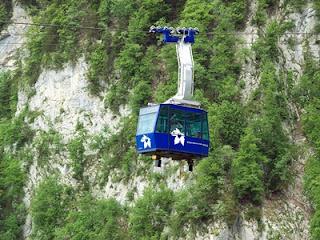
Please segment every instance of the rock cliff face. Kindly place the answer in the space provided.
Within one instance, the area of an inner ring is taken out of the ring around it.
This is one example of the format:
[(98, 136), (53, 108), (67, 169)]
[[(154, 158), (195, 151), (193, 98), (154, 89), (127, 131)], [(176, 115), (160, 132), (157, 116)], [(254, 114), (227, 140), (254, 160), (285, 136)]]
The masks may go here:
[[(32, 89), (20, 89), (18, 96), (17, 115), (26, 107), (31, 111), (39, 113), (30, 126), (36, 132), (36, 136), (43, 132), (53, 131), (61, 135), (63, 144), (67, 144), (77, 133), (77, 126), (80, 124), (89, 136), (101, 134), (107, 127), (111, 133), (119, 131), (120, 117), (130, 115), (130, 109), (125, 106), (120, 109), (121, 114), (117, 115), (106, 109), (103, 99), (89, 94), (87, 76), (88, 66), (84, 57), (80, 57), (75, 63), (68, 63), (58, 70), (42, 69), (41, 74)], [(294, 176), (288, 188), (281, 194), (274, 197), (270, 196), (263, 202), (261, 222), (246, 220), (241, 214), (230, 229), (226, 223), (218, 221), (212, 222), (197, 231), (195, 236), (188, 236), (187, 239), (222, 240), (240, 239), (245, 240), (289, 239), (304, 240), (310, 239), (309, 230), (309, 222), (311, 209), (307, 200), (303, 193), (302, 180), (305, 162), (308, 156), (308, 151), (303, 151), (293, 164)], [(289, 12), (280, 6), (275, 10), (272, 18), (279, 22), (290, 19), (294, 23), (293, 34), (284, 34), (279, 40), (277, 44), (281, 52), (279, 69), (291, 70), (298, 81), (303, 72), (305, 45), (309, 46), (310, 52), (316, 60), (320, 58), (319, 35), (311, 34), (317, 22), (315, 11), (310, 3), (300, 12)], [(84, 175), (88, 177), (88, 181), (92, 188), (93, 195), (99, 199), (114, 197), (122, 204), (134, 205), (134, 201), (141, 197), (145, 188), (150, 184), (150, 180), (144, 175), (136, 175), (127, 180), (113, 181), (118, 172), (111, 172), (101, 188), (96, 178), (99, 174), (99, 158), (84, 170)], [(30, 166), (25, 187), (25, 193), (24, 202), (28, 210), (35, 190), (42, 178), (53, 172), (58, 173), (62, 182), (72, 186), (78, 186), (77, 182), (73, 177), (73, 170), (70, 166), (70, 155), (64, 151), (52, 156), (48, 168), (40, 167), (36, 155)], [(2, 31), (0, 41), (0, 69), (15, 69), (15, 55), (22, 50), (28, 26), (12, 24)], [(146, 171), (163, 176), (168, 187), (175, 191), (182, 189), (193, 179), (193, 174), (184, 171), (185, 164), (164, 159), (164, 166), (161, 170), (148, 166)], [(259, 86), (260, 78), (255, 56), (248, 56), (242, 67), (240, 79), (244, 80), (245, 86), (242, 90), (242, 98), (244, 102), (248, 101), (251, 93)], [(238, 34), (249, 46), (257, 40), (257, 29), (252, 24), (252, 17), (257, 8), (257, 1), (251, 1), (247, 22), (243, 31)], [(12, 22), (31, 22), (30, 18), (20, 5), (14, 4)], [(305, 143), (305, 139), (298, 127), (289, 125), (288, 127), (293, 142), (297, 147)], [(32, 219), (29, 213), (24, 228), (24, 236), (27, 240), (32, 232)], [(92, 156), (96, 153), (87, 146), (85, 156)], [(293, 111), (296, 111), (295, 104), (289, 103)], [(127, 198), (129, 193), (133, 194), (132, 199)], [(293, 46), (288, 41), (294, 42)]]
[[(1, 37), (0, 54), (1, 52), (0, 61), (0, 69), (13, 69), (15, 61), (14, 57), (19, 49), (25, 41), (25, 35), (27, 31), (28, 25), (19, 25), (13, 24), (15, 25), (9, 25), (6, 29), (1, 32)], [(25, 10), (19, 5), (15, 5), (14, 8), (13, 15), (11, 20), (14, 22), (19, 22), (30, 23), (31, 21)]]

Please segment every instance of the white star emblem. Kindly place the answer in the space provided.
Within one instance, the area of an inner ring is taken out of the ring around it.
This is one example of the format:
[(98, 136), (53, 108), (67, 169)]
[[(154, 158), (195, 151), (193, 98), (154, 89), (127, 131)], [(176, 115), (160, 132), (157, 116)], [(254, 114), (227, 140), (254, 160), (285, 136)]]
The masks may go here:
[(182, 133), (181, 132), (177, 127), (176, 129), (171, 132), (171, 135), (175, 137), (174, 140), (174, 145), (176, 145), (180, 143), (184, 146), (185, 140), (184, 134)]
[(141, 142), (145, 143), (144, 144), (144, 149), (149, 148), (147, 147), (151, 148), (151, 139), (145, 135), (143, 135), (142, 139), (141, 137)]

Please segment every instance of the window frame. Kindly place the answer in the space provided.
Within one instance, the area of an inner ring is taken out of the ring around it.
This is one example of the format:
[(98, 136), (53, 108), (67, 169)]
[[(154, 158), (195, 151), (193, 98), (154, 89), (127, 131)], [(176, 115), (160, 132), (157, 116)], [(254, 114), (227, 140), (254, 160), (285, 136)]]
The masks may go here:
[[(155, 132), (158, 133), (169, 134), (170, 132), (170, 118), (169, 120), (170, 113), (170, 109), (171, 109), (169, 105), (160, 105), (158, 112), (157, 119), (155, 126)], [(166, 108), (167, 110), (166, 119), (167, 117), (167, 127), (165, 132), (162, 132), (158, 131), (158, 125), (160, 118), (161, 110), (163, 109)]]
[[(159, 111), (159, 104), (158, 106), (154, 106), (140, 109), (140, 112), (138, 120), (138, 124), (137, 128), (136, 135), (141, 135), (151, 133), (153, 133), (155, 130), (156, 125), (158, 117)], [(152, 127), (151, 125), (149, 126), (153, 128), (151, 129), (153, 130), (149, 132), (141, 131), (139, 133), (139, 129), (141, 122), (141, 118), (147, 115), (154, 115), (152, 121), (153, 119)], [(149, 108), (149, 112), (148, 110)]]
[[(186, 137), (195, 138), (207, 141), (209, 141), (210, 137), (210, 134), (208, 120), (208, 116), (207, 112), (203, 110), (199, 111), (189, 111), (185, 109), (182, 109), (174, 107), (170, 105), (164, 105), (159, 105), (159, 108), (158, 108), (156, 121), (154, 127), (154, 132), (162, 134), (171, 134), (172, 119), (171, 121), (172, 112), (176, 111), (182, 113), (183, 115), (183, 133)], [(200, 137), (196, 137), (190, 136), (187, 133), (187, 115), (185, 115), (189, 113), (199, 115), (200, 119), (201, 131)], [(166, 118), (167, 116), (167, 121), (168, 126), (167, 127), (166, 132), (162, 132), (158, 131), (158, 126), (160, 119), (160, 113), (162, 108), (167, 108), (167, 113)]]

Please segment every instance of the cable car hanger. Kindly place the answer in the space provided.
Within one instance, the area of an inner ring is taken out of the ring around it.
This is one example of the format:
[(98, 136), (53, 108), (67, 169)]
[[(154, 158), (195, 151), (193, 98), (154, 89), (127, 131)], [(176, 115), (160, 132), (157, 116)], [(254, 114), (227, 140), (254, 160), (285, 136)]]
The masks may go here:
[(199, 30), (196, 28), (177, 28), (175, 29), (171, 27), (158, 27), (152, 26), (148, 32), (155, 33), (163, 33), (163, 43), (175, 43), (179, 70), (178, 71), (178, 89), (176, 95), (167, 100), (165, 103), (169, 103), (174, 104), (183, 105), (200, 108), (200, 103), (193, 100), (194, 84), (193, 76), (194, 74), (194, 65), (192, 51), (192, 45), (195, 41), (195, 35), (199, 34)]

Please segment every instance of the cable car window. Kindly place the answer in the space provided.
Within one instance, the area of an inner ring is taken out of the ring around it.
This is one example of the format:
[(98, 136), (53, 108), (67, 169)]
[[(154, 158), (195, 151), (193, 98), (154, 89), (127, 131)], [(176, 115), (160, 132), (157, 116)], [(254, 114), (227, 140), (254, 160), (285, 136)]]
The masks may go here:
[(140, 115), (142, 115), (152, 113), (158, 112), (159, 108), (159, 105), (154, 106), (142, 108), (140, 110)]
[(153, 132), (156, 119), (157, 115), (156, 113), (151, 113), (153, 114), (147, 114), (139, 116), (139, 120), (137, 132), (137, 135), (148, 133), (149, 133)]
[(207, 115), (205, 114), (203, 114), (202, 121), (202, 138), (205, 140), (209, 140), (209, 131), (208, 126)]
[(161, 106), (159, 113), (158, 119), (157, 122), (156, 132), (163, 133), (168, 133), (169, 129), (168, 108), (169, 110), (168, 106)]
[(171, 109), (170, 114), (170, 131), (171, 133), (177, 129), (183, 134), (185, 133), (185, 119), (184, 112), (180, 110), (176, 109)]
[(139, 135), (153, 132), (156, 121), (157, 115), (159, 109), (159, 105), (156, 106), (148, 107), (140, 109), (139, 121), (138, 122), (137, 135)]
[(189, 112), (187, 112), (186, 115), (186, 135), (190, 137), (197, 138), (201, 138), (201, 129), (202, 119), (200, 114)]

